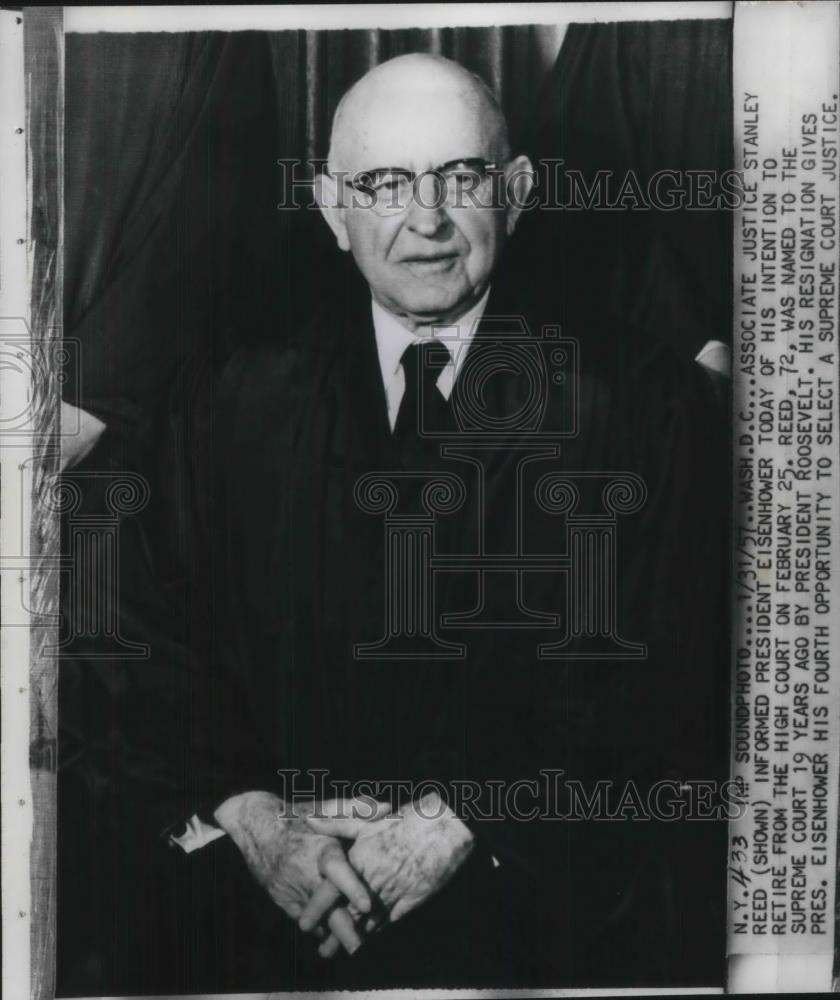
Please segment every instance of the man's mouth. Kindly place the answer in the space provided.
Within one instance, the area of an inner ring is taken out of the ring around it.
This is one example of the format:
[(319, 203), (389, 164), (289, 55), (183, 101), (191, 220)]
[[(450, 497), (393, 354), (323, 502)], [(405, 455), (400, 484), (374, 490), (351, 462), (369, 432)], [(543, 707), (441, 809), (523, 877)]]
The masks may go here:
[(414, 270), (420, 271), (424, 273), (432, 273), (446, 270), (453, 265), (456, 260), (458, 255), (454, 253), (447, 254), (414, 255), (403, 258), (401, 262)]

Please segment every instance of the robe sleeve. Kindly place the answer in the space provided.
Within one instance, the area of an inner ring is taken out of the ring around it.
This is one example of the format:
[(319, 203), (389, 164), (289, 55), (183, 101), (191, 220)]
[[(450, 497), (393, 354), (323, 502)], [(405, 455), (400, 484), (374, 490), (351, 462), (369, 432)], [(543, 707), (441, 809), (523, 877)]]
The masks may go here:
[(254, 400), (248, 387), (267, 383), (263, 373), (253, 378), (263, 361), (259, 352), (243, 349), (235, 353), (217, 373), (206, 365), (192, 376), (173, 426), (178, 454), (177, 468), (185, 470), (174, 491), (181, 501), (172, 518), (195, 591), (196, 618), (188, 641), (196, 672), (189, 694), (189, 729), (185, 736), (187, 758), (185, 797), (186, 813), (209, 818), (216, 806), (235, 793), (252, 790), (279, 791), (277, 774), (283, 763), (261, 740), (261, 731), (252, 714), (264, 674), (278, 670), (278, 664), (265, 662), (264, 649), (253, 634), (254, 613), (241, 583), (252, 574), (258, 587), (266, 585), (255, 565), (249, 575), (249, 541), (271, 535), (270, 524), (257, 499), (270, 494), (271, 514), (282, 521), (281, 505), (285, 491), (263, 479), (258, 450), (270, 432), (279, 469), (286, 467), (283, 450), (289, 439), (283, 428), (284, 390), (289, 381), (283, 357), (273, 385), (277, 411), (269, 413)]

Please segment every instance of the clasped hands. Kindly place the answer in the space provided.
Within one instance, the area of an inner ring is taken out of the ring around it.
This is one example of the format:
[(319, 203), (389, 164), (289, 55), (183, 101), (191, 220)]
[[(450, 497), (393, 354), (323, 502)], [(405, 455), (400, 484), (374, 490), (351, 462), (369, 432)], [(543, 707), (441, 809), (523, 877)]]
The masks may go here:
[(367, 799), (341, 799), (290, 805), (271, 793), (254, 791), (230, 798), (216, 810), (215, 819), (236, 843), (253, 877), (287, 915), (320, 940), (319, 954), (331, 959), (342, 947), (349, 953), (355, 952), (368, 934), (401, 918), (440, 890), (470, 855), (474, 842), (471, 832), (434, 793), (392, 812), (390, 805)]

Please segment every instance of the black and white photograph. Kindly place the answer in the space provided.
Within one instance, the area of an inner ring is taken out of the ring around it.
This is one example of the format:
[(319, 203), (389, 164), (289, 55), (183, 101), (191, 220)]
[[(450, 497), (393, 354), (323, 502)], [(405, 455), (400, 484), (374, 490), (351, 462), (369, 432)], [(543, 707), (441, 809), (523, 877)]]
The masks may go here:
[[(22, 337), (39, 387), (3, 478), (5, 512), (20, 509), (27, 541), (4, 568), (4, 618), (28, 585), (22, 627), (4, 633), (4, 753), (14, 690), (28, 700), (26, 790), (4, 777), (4, 982), (14, 913), (32, 920), (19, 997), (219, 996), (379, 990), (384, 996), (484, 990), (496, 996), (638, 990), (722, 992), (750, 981), (733, 977), (733, 956), (817, 955), (832, 975), (839, 709), (829, 570), (838, 556), (836, 290), (837, 94), (778, 111), (741, 59), (764, 7), (833, 8), (825, 23), (837, 32), (836, 4), (749, 4), (517, 4), (2, 8), (7, 47), (21, 22), (28, 303), (3, 299), (4, 357)], [(5, 876), (14, 845), (25, 841), (31, 900), (18, 906)], [(30, 831), (13, 840), (7, 799), (35, 803)], [(815, 71), (807, 99), (838, 67)]]

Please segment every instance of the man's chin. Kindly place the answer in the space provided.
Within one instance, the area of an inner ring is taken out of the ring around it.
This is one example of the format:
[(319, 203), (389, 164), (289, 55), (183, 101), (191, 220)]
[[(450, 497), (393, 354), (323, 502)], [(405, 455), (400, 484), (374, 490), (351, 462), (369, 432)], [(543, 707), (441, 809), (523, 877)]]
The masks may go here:
[(436, 295), (419, 295), (407, 298), (403, 296), (399, 304), (399, 311), (414, 318), (417, 322), (422, 324), (452, 321), (470, 309), (473, 303), (472, 293), (465, 294), (452, 294), (444, 296)]

